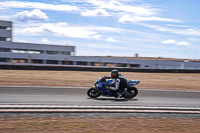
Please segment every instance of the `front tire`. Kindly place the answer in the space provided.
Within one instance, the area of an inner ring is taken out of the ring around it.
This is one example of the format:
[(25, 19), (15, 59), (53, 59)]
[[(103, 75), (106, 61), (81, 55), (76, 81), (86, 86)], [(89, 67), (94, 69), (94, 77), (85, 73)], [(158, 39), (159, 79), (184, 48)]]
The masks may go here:
[(138, 93), (138, 89), (135, 87), (129, 87), (127, 91), (127, 92), (130, 94), (126, 96), (125, 94), (125, 98), (131, 99), (137, 96)]
[(96, 98), (100, 96), (101, 94), (101, 92), (96, 89), (91, 88), (87, 91), (87, 95), (91, 98)]

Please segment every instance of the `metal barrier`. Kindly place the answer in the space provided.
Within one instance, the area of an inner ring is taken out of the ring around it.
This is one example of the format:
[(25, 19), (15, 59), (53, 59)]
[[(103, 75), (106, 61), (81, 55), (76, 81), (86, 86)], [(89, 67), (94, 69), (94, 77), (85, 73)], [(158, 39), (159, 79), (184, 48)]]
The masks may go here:
[(114, 67), (96, 66), (90, 66), (72, 65), (56, 65), (42, 64), (38, 64), (20, 63), (0, 63), (0, 69), (15, 70), (52, 70), (69, 71), (93, 71), (104, 72), (108, 72), (114, 69), (118, 69), (121, 72), (139, 72), (156, 73), (200, 73), (200, 70), (188, 69), (146, 69), (140, 68), (122, 67)]

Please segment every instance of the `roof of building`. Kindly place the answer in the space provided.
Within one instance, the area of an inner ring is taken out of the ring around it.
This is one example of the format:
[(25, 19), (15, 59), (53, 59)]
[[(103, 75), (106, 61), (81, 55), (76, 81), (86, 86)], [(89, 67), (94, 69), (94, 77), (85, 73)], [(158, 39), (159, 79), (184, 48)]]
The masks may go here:
[(156, 57), (127, 57), (113, 56), (88, 56), (91, 57), (98, 57), (113, 58), (117, 58), (128, 59), (132, 59), (147, 60), (156, 60), (171, 61), (189, 61), (196, 62), (200, 62), (200, 60), (190, 59), (185, 59), (171, 58)]

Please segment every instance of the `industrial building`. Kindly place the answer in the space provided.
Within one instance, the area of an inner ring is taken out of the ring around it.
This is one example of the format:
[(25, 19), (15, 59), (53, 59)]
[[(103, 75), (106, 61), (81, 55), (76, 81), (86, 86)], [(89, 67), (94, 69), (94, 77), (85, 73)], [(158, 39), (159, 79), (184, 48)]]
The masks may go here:
[(114, 57), (106, 57), (98, 56), (100, 57), (82, 56), (75, 56), (75, 46), (68, 46), (44, 44), (25, 43), (15, 42), (12, 41), (12, 21), (4, 21), (0, 20), (0, 64), (11, 64), (13, 65), (21, 63), (31, 64), (50, 65), (76, 65), (87, 66), (118, 67), (124, 67), (137, 68), (160, 69), (200, 69), (200, 61), (178, 60), (164, 60), (160, 58), (149, 59), (147, 58)]

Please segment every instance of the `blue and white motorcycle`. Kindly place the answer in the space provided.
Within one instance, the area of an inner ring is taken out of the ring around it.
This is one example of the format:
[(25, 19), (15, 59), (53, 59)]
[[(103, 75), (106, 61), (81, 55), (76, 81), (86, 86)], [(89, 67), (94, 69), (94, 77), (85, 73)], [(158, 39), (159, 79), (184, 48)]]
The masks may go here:
[[(87, 95), (91, 98), (96, 98), (102, 95), (103, 96), (112, 97), (116, 97), (116, 93), (115, 91), (111, 91), (106, 88), (109, 86), (113, 86), (113, 81), (114, 80), (110, 79), (106, 81), (106, 77), (101, 77), (99, 78), (98, 78), (94, 84), (94, 86), (87, 91)], [(122, 97), (126, 98), (127, 99), (131, 99), (138, 95), (138, 89), (135, 87), (134, 86), (140, 83), (140, 81), (130, 80), (127, 82), (126, 78), (122, 75), (120, 73), (120, 77), (118, 78), (123, 78), (128, 84), (128, 88), (125, 89), (122, 93)]]

